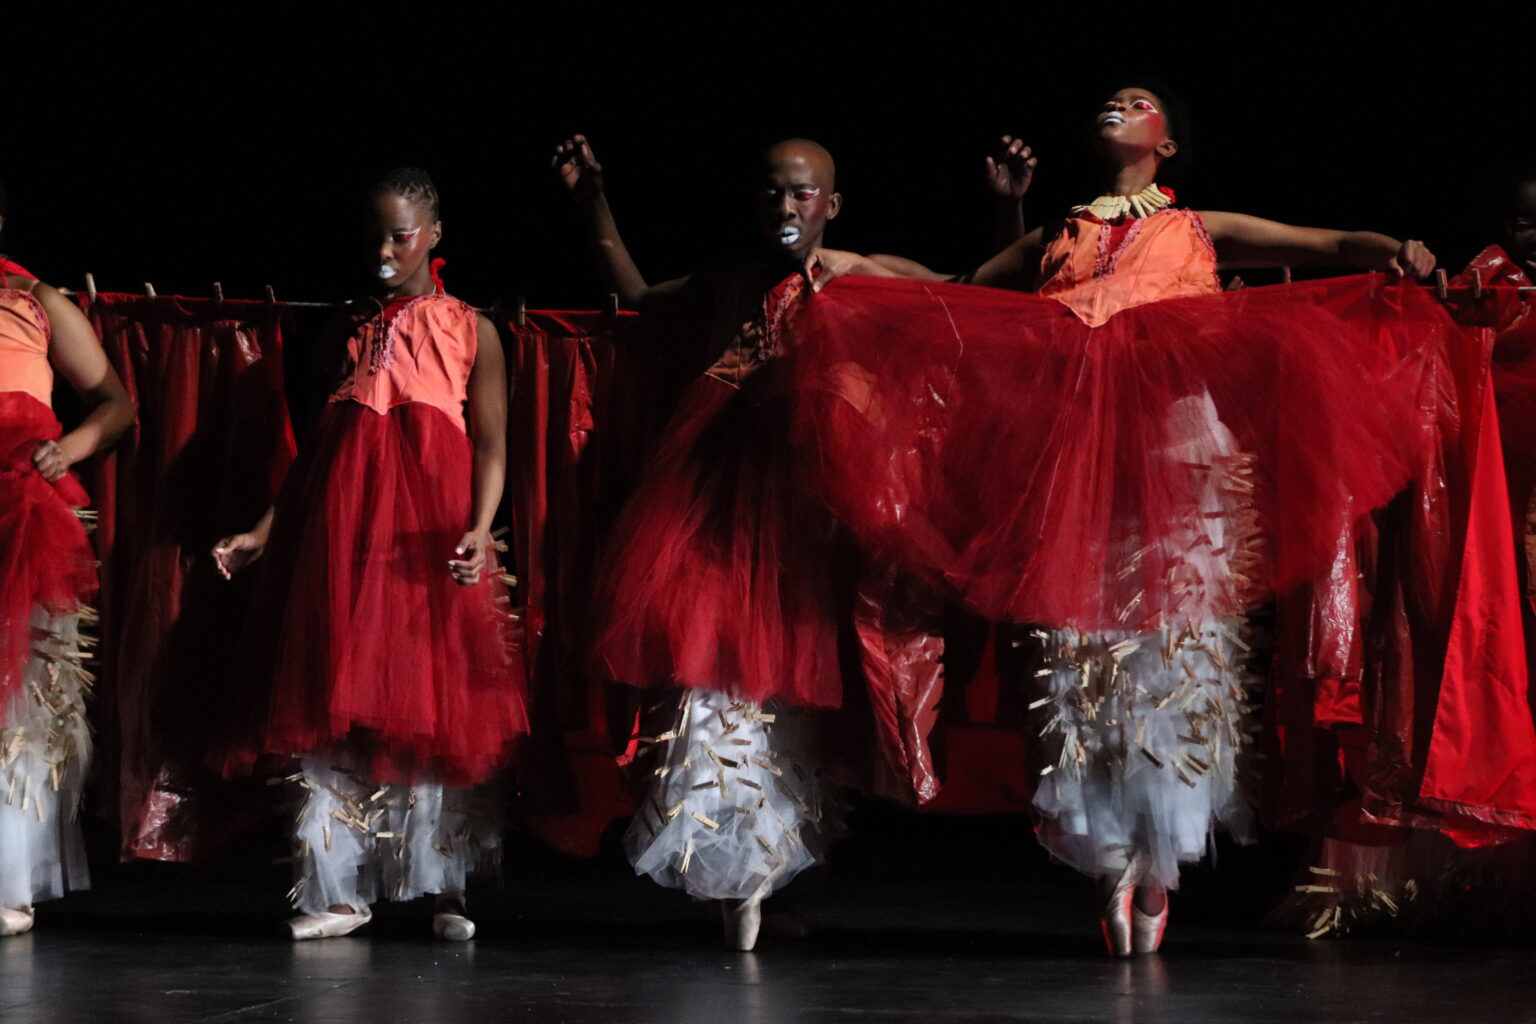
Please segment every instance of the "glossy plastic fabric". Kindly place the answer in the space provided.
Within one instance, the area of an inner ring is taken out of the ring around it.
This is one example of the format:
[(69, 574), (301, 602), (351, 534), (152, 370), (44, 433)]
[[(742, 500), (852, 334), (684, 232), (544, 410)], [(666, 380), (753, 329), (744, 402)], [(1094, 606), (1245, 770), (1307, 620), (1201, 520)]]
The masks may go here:
[[(1490, 355), (1495, 383), (1500, 373), (1493, 325), (1523, 308), (1513, 294), (1452, 304), (1458, 321), (1469, 326), (1450, 352), (1443, 389), (1455, 393), (1457, 417), (1442, 424), (1440, 451), (1427, 451), (1410, 490), (1377, 516), (1357, 545), (1341, 544), (1334, 563), (1307, 587), (1281, 601), (1275, 623), (1277, 653), (1267, 712), (1271, 764), (1283, 764), (1285, 771), (1269, 773), (1263, 806), (1270, 825), (1304, 823), (1327, 834), (1356, 842), (1386, 843), (1405, 828), (1435, 828), (1465, 846), (1496, 842), (1536, 823), (1536, 747), (1527, 700), (1528, 675), (1515, 580), (1517, 561), (1500, 447), (1500, 427), (1522, 428), (1495, 415), (1490, 399)], [(1481, 256), (1484, 283), (1492, 283), (1498, 265)], [(1518, 461), (1511, 458), (1509, 487), (1516, 487)]]

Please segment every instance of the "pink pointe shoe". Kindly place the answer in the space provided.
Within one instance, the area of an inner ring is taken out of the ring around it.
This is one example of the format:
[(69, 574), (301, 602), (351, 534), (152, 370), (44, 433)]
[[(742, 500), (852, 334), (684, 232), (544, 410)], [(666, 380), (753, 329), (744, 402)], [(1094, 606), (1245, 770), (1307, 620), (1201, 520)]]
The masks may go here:
[(370, 922), (372, 917), (371, 910), (365, 906), (360, 912), (343, 913), (325, 912), (294, 917), (287, 922), (294, 940), (298, 941), (346, 936)]
[(35, 921), (35, 914), (31, 907), (22, 909), (0, 908), (0, 936), (13, 936), (22, 934), (31, 930)]
[(1164, 906), (1160, 912), (1154, 915), (1145, 913), (1133, 905), (1131, 916), (1132, 947), (1135, 953), (1154, 953), (1158, 951), (1166, 929), (1168, 918), (1168, 902), (1165, 894)]
[(434, 936), (442, 940), (459, 942), (471, 940), (476, 934), (476, 924), (466, 916), (466, 909), (461, 897), (449, 897), (438, 900), (435, 905), (432, 924)]
[(724, 938), (727, 947), (742, 952), (752, 951), (755, 947), (761, 924), (761, 900), (755, 898), (743, 900), (730, 900), (722, 901), (721, 905), (724, 928)]

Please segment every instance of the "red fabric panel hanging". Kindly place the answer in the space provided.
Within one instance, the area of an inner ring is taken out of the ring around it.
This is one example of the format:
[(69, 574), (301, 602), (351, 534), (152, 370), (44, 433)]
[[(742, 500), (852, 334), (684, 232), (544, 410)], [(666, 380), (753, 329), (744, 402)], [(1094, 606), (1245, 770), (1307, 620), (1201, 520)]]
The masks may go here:
[(247, 819), (240, 809), (265, 810), (262, 801), (243, 801), (203, 772), (201, 743), (243, 621), (251, 579), (222, 580), (214, 571), (208, 552), (219, 537), (254, 523), (273, 499), (295, 454), (283, 384), (283, 308), (265, 303), (102, 294), (86, 310), (139, 411), (138, 422), (108, 457), (91, 465), (87, 482), (101, 514), (96, 539), (102, 564), (103, 639), (98, 708), (104, 814), (120, 822), (124, 857), (183, 861), (218, 843)]
[(512, 525), (510, 544), (525, 635), (531, 733), (518, 754), (519, 779), (526, 820), (531, 831), (556, 848), (582, 855), (594, 854), (603, 828), (632, 809), (619, 766), (632, 737), (638, 695), (632, 689), (601, 683), (588, 672), (586, 649), (592, 577), (601, 541), (633, 483), (666, 414), (666, 398), (678, 385), (665, 380), (667, 361), (633, 314), (529, 311), (523, 324), (503, 322), (510, 387), (506, 508)]
[[(1500, 438), (1500, 418), (1492, 404), (1490, 362), (1497, 332), (1484, 322), (1515, 297), (1510, 293), (1456, 310), (1467, 331), (1448, 352), (1447, 375), (1436, 387), (1453, 392), (1459, 421), (1442, 424), (1445, 447), (1421, 468), (1410, 493), (1379, 514), (1354, 551), (1341, 550), (1326, 576), (1281, 602), (1276, 620), (1276, 663), (1268, 700), (1269, 769), (1263, 807), (1271, 825), (1311, 823), (1331, 836), (1361, 843), (1391, 842), (1403, 828), (1436, 828), (1467, 847), (1501, 841), (1536, 824), (1536, 740), (1528, 705), (1528, 676), (1509, 493)], [(1481, 256), (1484, 283), (1493, 283), (1490, 267)]]

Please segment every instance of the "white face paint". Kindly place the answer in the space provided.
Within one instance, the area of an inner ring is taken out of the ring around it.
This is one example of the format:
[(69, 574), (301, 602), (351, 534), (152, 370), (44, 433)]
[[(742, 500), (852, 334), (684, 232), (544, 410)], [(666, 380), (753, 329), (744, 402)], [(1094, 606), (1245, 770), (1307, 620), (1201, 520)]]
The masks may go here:
[(385, 265), (381, 265), (378, 270), (378, 277), (382, 280), (388, 281), (396, 276), (397, 272), (395, 268)]
[(777, 233), (777, 239), (780, 245), (786, 247), (792, 246), (798, 242), (801, 236), (801, 232), (799, 228), (792, 226), (786, 226), (779, 229)]

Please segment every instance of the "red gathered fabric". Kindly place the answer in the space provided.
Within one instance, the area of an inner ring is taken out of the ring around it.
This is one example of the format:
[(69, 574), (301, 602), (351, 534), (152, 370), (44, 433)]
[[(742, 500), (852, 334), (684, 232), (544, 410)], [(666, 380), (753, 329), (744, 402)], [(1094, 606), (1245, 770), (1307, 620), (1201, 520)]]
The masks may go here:
[[(839, 279), (808, 303), (792, 324), (797, 429), (806, 480), (868, 548), (921, 577), (953, 588), (985, 616), (1084, 629), (1148, 628), (1177, 610), (1176, 563), (1147, 542), (1186, 515), (1193, 476), (1148, 454), (1176, 451), (1182, 425), (1168, 416), (1190, 394), (1206, 396), (1246, 457), (1246, 488), (1261, 537), (1233, 611), (1280, 594), (1282, 619), (1276, 747), (1269, 775), (1285, 812), (1335, 808), (1343, 818), (1440, 828), (1461, 842), (1487, 841), (1507, 826), (1536, 826), (1536, 765), (1509, 557), (1499, 554), (1508, 518), (1488, 505), (1503, 489), (1496, 418), (1485, 413), (1487, 350), (1472, 343), (1424, 290), (1364, 276), (1171, 300), (1125, 309), (1093, 328), (1047, 298), (981, 289), (858, 278)], [(1368, 766), (1369, 786), (1350, 811), (1340, 799), (1338, 764)], [(1360, 744), (1331, 745), (1327, 729), (1363, 722)]]
[(103, 293), (86, 308), (107, 354), (138, 409), (138, 420), (109, 455), (89, 463), (86, 473), (101, 516), (95, 538), (102, 563), (103, 638), (97, 712), (103, 814), (116, 819), (122, 830), (124, 856), (171, 860), (192, 859), (264, 811), (264, 796), (248, 800), (219, 785), (202, 766), (211, 722), (227, 697), (249, 599), (250, 580), (224, 581), (214, 572), (208, 552), (219, 538), (260, 518), (286, 474), (294, 450), (283, 386), (283, 310), (267, 304)]
[(14, 276), (35, 279), (36, 276), (19, 264), (5, 257), (0, 257), (0, 275), (7, 276)]
[(33, 647), (32, 618), (39, 605), (55, 616), (73, 613), (97, 588), (94, 558), (87, 536), (73, 511), (88, 504), (86, 494), (72, 472), (50, 484), (37, 470), (31, 458), (42, 440), (57, 440), (63, 432), (51, 409), (27, 393), (0, 391), (0, 707), (15, 694)]
[(613, 685), (590, 672), (587, 651), (592, 584), (598, 550), (659, 426), (660, 365), (655, 346), (632, 313), (527, 311), (521, 325), (511, 318), (498, 325), (505, 339), (510, 387), (507, 451), (507, 507), (529, 678), (530, 733), (517, 755), (522, 817), (533, 833), (552, 846), (580, 856), (595, 856), (603, 830), (615, 819), (631, 813), (633, 806), (621, 772), (636, 713), (637, 695), (632, 689)]
[(1343, 533), (1405, 486), (1447, 407), (1447, 396), (1427, 391), (1457, 330), (1436, 303), (1417, 288), (1390, 288), (1381, 277), (1362, 277), (1163, 300), (1124, 310), (1093, 328), (1051, 298), (957, 285), (845, 277), (818, 295), (794, 322), (798, 426), (812, 486), (866, 546), (921, 575), (956, 588), (983, 616), (1090, 630), (1139, 628), (1178, 615), (1177, 555), (1150, 542), (1187, 518), (1206, 469), (1177, 462), (1182, 437), (1201, 428), (1198, 403), (1205, 394), (1247, 458), (1219, 469), (1247, 494), (1265, 540), (1244, 570), (1243, 593), (1206, 596), (1235, 610), (1307, 580)]

